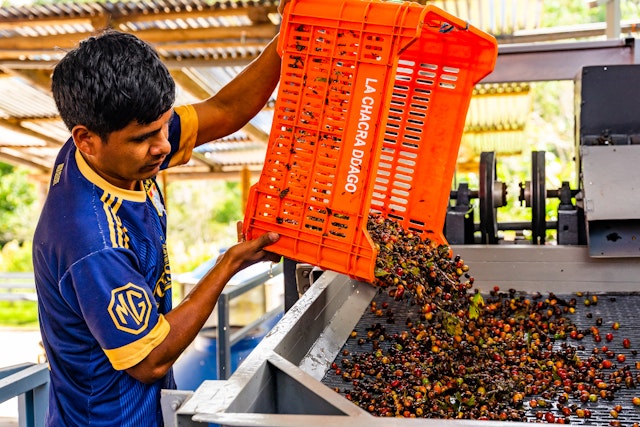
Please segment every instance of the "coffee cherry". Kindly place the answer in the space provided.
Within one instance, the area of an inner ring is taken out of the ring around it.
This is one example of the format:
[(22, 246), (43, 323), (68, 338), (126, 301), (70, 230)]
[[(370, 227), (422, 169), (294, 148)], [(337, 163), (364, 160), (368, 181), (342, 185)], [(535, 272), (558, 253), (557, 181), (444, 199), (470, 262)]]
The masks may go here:
[(617, 330), (620, 328), (620, 323), (618, 322), (614, 322), (612, 325), (612, 329)]
[[(634, 388), (640, 378), (637, 368), (632, 372), (621, 357), (634, 352), (617, 353), (613, 331), (620, 329), (620, 323), (597, 318), (592, 326), (581, 329), (571, 321), (580, 299), (594, 310), (599, 296), (579, 293), (569, 300), (555, 294), (527, 293), (493, 286), (487, 295), (474, 288), (469, 268), (459, 256), (452, 257), (450, 248), (421, 238), (416, 230), (404, 230), (396, 221), (371, 215), (368, 230), (378, 250), (375, 285), (381, 289), (365, 314), (374, 323), (364, 332), (352, 332), (351, 351), (343, 354), (342, 364), (325, 375), (345, 380), (345, 389), (340, 393), (362, 408), (377, 416), (398, 417), (455, 418), (500, 421), (524, 421), (533, 419), (561, 424), (570, 423), (572, 416), (584, 419), (591, 417), (590, 405), (610, 405), (599, 418), (611, 409), (607, 422), (617, 422), (621, 409), (610, 404), (622, 387)], [(628, 350), (632, 342), (626, 337), (621, 345)], [(610, 332), (600, 332), (604, 324), (612, 324)], [(593, 347), (603, 339), (610, 346)], [(386, 324), (394, 324), (393, 334), (385, 329)], [(593, 319), (595, 312), (586, 314), (587, 319)], [(593, 340), (580, 341), (590, 334)]]
[(550, 412), (546, 412), (544, 415), (544, 418), (546, 422), (551, 424), (555, 423), (556, 419), (555, 415), (554, 414)]

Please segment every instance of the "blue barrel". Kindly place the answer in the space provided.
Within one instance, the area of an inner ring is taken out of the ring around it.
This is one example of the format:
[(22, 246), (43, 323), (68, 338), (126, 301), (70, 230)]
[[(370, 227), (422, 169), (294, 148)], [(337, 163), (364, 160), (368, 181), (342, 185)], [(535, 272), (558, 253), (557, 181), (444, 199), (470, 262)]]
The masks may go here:
[[(180, 357), (174, 365), (174, 375), (178, 390), (189, 390), (194, 391), (204, 380), (217, 380), (217, 348), (216, 327), (208, 327), (202, 329), (192, 344)], [(260, 323), (243, 338), (231, 346), (231, 375), (238, 367), (282, 316), (281, 312)], [(231, 327), (232, 333), (240, 328)]]

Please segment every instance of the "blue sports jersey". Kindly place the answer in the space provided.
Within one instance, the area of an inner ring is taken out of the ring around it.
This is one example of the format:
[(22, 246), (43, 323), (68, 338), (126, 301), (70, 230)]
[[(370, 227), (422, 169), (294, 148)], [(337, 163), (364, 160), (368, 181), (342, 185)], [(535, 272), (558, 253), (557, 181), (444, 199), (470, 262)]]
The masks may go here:
[[(50, 368), (51, 380), (47, 426), (156, 426), (162, 424), (160, 392), (164, 388), (176, 388), (171, 370), (163, 380), (150, 385), (139, 382), (124, 371), (144, 359), (168, 335), (170, 326), (163, 316), (171, 309), (171, 279), (166, 242), (166, 215), (163, 198), (155, 179), (144, 180), (140, 190), (132, 191), (115, 187), (96, 174), (84, 160), (70, 138), (61, 149), (54, 166), (49, 190), (34, 237), (33, 256), (42, 338)], [(172, 149), (162, 168), (186, 163), (191, 156), (197, 132), (197, 117), (192, 106), (177, 107), (168, 130)]]

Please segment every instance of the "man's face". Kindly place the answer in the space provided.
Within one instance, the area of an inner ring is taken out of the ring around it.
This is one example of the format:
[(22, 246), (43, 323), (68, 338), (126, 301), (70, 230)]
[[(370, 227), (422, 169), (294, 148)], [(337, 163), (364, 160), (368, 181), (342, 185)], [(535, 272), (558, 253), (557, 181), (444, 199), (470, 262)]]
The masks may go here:
[(142, 125), (134, 121), (124, 128), (109, 135), (108, 141), (95, 144), (95, 154), (88, 159), (90, 166), (101, 176), (113, 185), (130, 190), (135, 189), (137, 182), (154, 176), (159, 172), (160, 166), (170, 152), (171, 148), (168, 138), (169, 123), (172, 116), (172, 110), (169, 110), (156, 121), (150, 124)]

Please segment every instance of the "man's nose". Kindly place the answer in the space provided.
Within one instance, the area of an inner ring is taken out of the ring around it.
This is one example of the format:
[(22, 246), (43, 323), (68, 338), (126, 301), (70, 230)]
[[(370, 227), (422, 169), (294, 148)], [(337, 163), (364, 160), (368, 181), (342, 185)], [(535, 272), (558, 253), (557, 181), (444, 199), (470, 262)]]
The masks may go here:
[(159, 136), (150, 149), (151, 154), (154, 156), (168, 155), (171, 150), (171, 146), (169, 140), (163, 136)]

